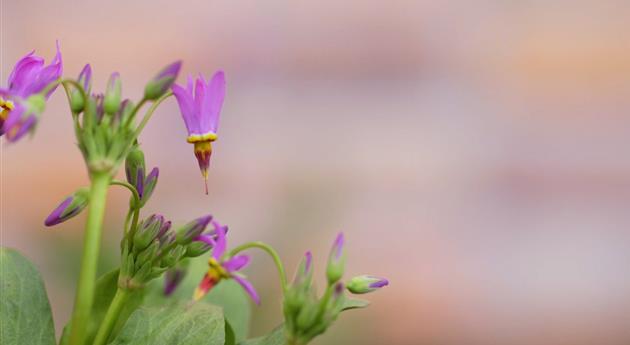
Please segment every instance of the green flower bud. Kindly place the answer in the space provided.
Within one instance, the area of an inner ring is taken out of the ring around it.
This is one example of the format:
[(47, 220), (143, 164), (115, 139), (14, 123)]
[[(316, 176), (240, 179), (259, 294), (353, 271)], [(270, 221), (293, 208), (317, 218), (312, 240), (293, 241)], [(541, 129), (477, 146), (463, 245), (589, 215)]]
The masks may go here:
[(165, 223), (164, 217), (160, 215), (153, 215), (143, 221), (138, 227), (138, 229), (134, 236), (133, 242), (134, 246), (134, 252), (138, 253), (148, 247), (153, 241), (157, 237)]
[(172, 249), (163, 257), (162, 262), (162, 266), (165, 267), (171, 267), (173, 266), (181, 260), (184, 256), (186, 252), (186, 247), (179, 245)]
[(200, 241), (194, 241), (192, 242), (186, 246), (186, 257), (197, 257), (206, 253), (212, 248), (210, 245), (204, 242)]
[(125, 162), (125, 170), (127, 181), (137, 189), (139, 193), (143, 187), (146, 169), (145, 166), (145, 160), (143, 151), (142, 151), (137, 144), (131, 150), (127, 156)]
[(329, 285), (332, 285), (339, 281), (343, 275), (345, 268), (345, 254), (343, 253), (344, 237), (342, 232), (337, 237), (334, 243), (330, 253), (326, 272)]
[(355, 294), (363, 294), (372, 292), (377, 290), (389, 284), (388, 280), (383, 278), (367, 275), (363, 275), (352, 278), (349, 283), (348, 281), (346, 288), (352, 293)]
[(113, 114), (117, 113), (120, 108), (121, 98), (122, 86), (119, 73), (117, 71), (111, 75), (107, 85), (105, 96), (103, 104), (105, 113), (109, 114)]
[(90, 192), (88, 188), (81, 188), (73, 194), (69, 196), (49, 215), (45, 221), (45, 226), (53, 226), (65, 221), (79, 214), (88, 204)]

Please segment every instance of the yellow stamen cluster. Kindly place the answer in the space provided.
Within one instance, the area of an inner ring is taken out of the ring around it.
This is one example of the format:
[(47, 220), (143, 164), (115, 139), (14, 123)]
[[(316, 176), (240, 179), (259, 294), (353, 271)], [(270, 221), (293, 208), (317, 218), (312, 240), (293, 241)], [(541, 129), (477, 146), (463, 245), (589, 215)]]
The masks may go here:
[(210, 266), (209, 269), (208, 274), (211, 276), (216, 278), (217, 280), (230, 278), (230, 274), (226, 271), (216, 259), (212, 258), (210, 258), (208, 262), (209, 266)]
[(15, 106), (13, 102), (9, 100), (4, 100), (1, 96), (0, 98), (0, 107), (2, 110), (0, 113), (0, 119), (4, 121), (5, 120), (6, 120), (8, 116), (10, 111), (14, 109)]

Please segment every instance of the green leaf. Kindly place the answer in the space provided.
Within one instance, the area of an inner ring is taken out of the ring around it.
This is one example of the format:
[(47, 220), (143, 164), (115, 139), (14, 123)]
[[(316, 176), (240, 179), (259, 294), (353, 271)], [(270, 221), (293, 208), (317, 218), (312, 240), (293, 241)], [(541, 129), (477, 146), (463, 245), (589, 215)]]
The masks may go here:
[(227, 320), (225, 322), (225, 345), (235, 345), (236, 343), (235, 335), (233, 329)]
[(241, 345), (285, 345), (284, 325), (280, 325), (271, 332), (264, 336), (247, 340), (238, 344)]
[(364, 308), (368, 306), (369, 306), (370, 302), (368, 301), (356, 299), (351, 299), (346, 297), (345, 299), (344, 297), (343, 303), (341, 307), (341, 311), (345, 311), (347, 310)]
[[(95, 298), (90, 319), (87, 326), (86, 344), (92, 343), (109, 307), (118, 287), (118, 278), (119, 270), (117, 269), (102, 275), (97, 281), (95, 291)], [(135, 311), (141, 304), (143, 300), (144, 290), (137, 290), (128, 299), (118, 318), (117, 322), (111, 334), (110, 339), (114, 337), (122, 327), (133, 311)], [(61, 339), (60, 345), (66, 345), (68, 341), (70, 325), (69, 324), (64, 327)]]
[(170, 345), (175, 344), (198, 345), (225, 345), (225, 321), (221, 309), (202, 302), (191, 305), (183, 303), (160, 308), (156, 307), (142, 307), (136, 310), (131, 316), (118, 335), (110, 345)]
[(6, 248), (0, 248), (0, 345), (11, 345), (25, 344), (34, 345), (55, 345), (55, 333), (50, 306), (42, 278), (37, 270), (28, 260), (15, 250)]
[[(222, 307), (226, 319), (229, 323), (234, 333), (236, 343), (245, 339), (248, 335), (251, 316), (251, 302), (248, 296), (240, 285), (232, 280), (224, 280), (214, 287), (203, 300), (204, 301)], [(179, 286), (171, 296), (167, 297), (163, 295), (164, 278), (157, 279), (149, 288), (147, 294), (144, 305), (155, 306), (160, 306), (166, 303), (175, 303), (183, 301), (191, 301), (194, 290), (207, 270), (207, 260), (200, 257), (191, 260), (188, 271), (186, 276)]]

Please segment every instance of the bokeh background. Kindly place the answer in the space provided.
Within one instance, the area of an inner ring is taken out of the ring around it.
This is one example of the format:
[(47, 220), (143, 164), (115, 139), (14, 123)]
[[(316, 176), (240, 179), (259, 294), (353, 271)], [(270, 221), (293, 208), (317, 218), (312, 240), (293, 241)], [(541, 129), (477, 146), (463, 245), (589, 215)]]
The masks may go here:
[[(174, 99), (163, 104), (141, 138), (148, 165), (161, 168), (160, 183), (146, 211), (161, 212), (180, 224), (209, 211), (231, 227), (231, 243), (260, 239), (276, 246), (292, 271), (306, 248), (314, 250), (320, 272), (335, 234), (342, 229), (348, 237), (348, 275), (370, 273), (390, 277), (391, 287), (367, 297), (374, 303), (369, 309), (345, 314), (316, 344), (630, 344), (630, 154), (630, 3), (626, 1), (462, 1), (290, 0), (195, 1), (58, 1), (2, 0), (0, 70), (5, 81), (15, 61), (33, 48), (50, 60), (56, 38), (61, 42), (66, 76), (76, 76), (85, 62), (93, 64), (96, 88), (103, 89), (110, 71), (121, 71), (126, 95), (139, 98), (144, 84), (161, 66), (180, 58), (184, 60), (183, 74), (226, 70), (228, 89), (210, 175), (210, 196), (203, 195), (201, 179)], [(16, 145), (1, 144), (1, 244), (22, 250), (43, 271), (59, 331), (70, 315), (85, 216), (48, 230), (42, 221), (63, 197), (88, 181), (74, 138), (63, 92), (54, 94), (35, 136)], [(279, 291), (271, 261), (257, 253), (248, 272), (263, 296), (263, 306), (255, 310), (252, 335), (260, 335), (281, 322)], [(102, 270), (114, 266), (128, 194), (113, 187), (107, 214)]]

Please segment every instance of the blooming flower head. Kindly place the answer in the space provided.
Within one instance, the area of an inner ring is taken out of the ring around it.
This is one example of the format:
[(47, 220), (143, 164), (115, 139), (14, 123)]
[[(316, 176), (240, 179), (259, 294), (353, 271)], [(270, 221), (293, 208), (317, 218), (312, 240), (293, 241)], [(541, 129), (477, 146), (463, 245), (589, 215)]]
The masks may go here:
[[(44, 58), (34, 55), (34, 51), (26, 55), (17, 62), (8, 78), (8, 87), (0, 89), (0, 135), (5, 134), (9, 141), (16, 141), (33, 128), (37, 121), (37, 117), (43, 110), (43, 106), (56, 87), (46, 88), (60, 78), (63, 70), (61, 55), (58, 42), (55, 56), (48, 66), (44, 66)], [(47, 91), (39, 97), (34, 97), (43, 92)]]
[(225, 77), (223, 71), (217, 71), (210, 81), (206, 82), (201, 74), (195, 81), (189, 76), (186, 88), (176, 84), (172, 85), (172, 89), (177, 101), (188, 132), (187, 142), (194, 144), (194, 152), (197, 159), (203, 177), (205, 181), (206, 194), (208, 194), (207, 177), (208, 179), (208, 171), (212, 149), (211, 143), (217, 139), (217, 132), (220, 113), (225, 95)]
[(227, 279), (234, 279), (241, 285), (250, 296), (255, 303), (260, 304), (260, 299), (252, 284), (237, 272), (249, 264), (250, 257), (246, 255), (242, 255), (226, 258), (223, 257), (226, 249), (226, 227), (216, 225), (216, 236), (201, 237), (197, 239), (206, 242), (213, 247), (212, 255), (208, 262), (209, 264), (209, 269), (194, 292), (194, 300), (196, 301), (202, 298), (215, 286), (222, 280)]

